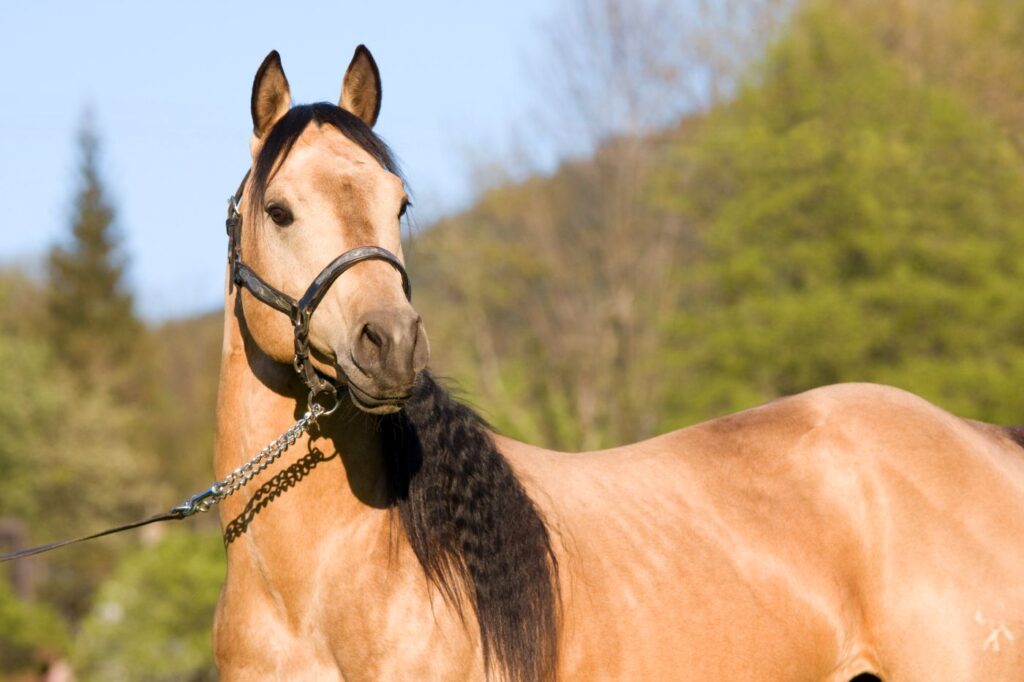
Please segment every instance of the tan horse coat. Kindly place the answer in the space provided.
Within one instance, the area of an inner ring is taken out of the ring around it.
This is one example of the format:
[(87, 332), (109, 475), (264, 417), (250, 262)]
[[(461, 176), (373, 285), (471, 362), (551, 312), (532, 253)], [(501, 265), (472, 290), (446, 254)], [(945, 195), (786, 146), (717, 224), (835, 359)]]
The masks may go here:
[[(498, 441), (553, 527), (560, 559), (564, 614), (559, 680), (845, 680), (870, 671), (885, 680), (1012, 680), (1024, 677), (1024, 452), (1001, 431), (959, 419), (908, 393), (869, 384), (824, 388), (624, 448), (585, 454), (554, 453), (506, 439)], [(247, 534), (229, 548), (229, 575), (217, 623), (217, 652), (224, 679), (454, 680), (482, 678), (472, 620), (463, 625), (429, 586), (380, 505), (381, 474), (370, 419), (352, 411), (337, 418), (333, 438), (313, 443), (330, 458), (258, 516)], [(295, 400), (270, 394), (250, 378), (221, 409), (221, 420), (238, 426), (221, 431), (221, 451), (250, 452), (285, 428), (292, 418)], [(242, 355), (227, 355), (225, 379), (245, 383), (249, 371)], [(244, 496), (221, 510), (226, 523), (240, 512)], [(221, 457), (218, 475), (240, 462)]]
[[(839, 385), (816, 390), (626, 447), (595, 453), (561, 454), (494, 436), (546, 520), (558, 555), (561, 604), (558, 680), (849, 680), (865, 672), (886, 680), (945, 680), (956, 682), (1024, 679), (1024, 451), (1001, 429), (960, 419), (906, 392), (875, 385)], [(387, 505), (386, 483), (376, 418), (347, 404), (259, 479), (220, 506), (224, 527), (238, 530), (228, 545), (228, 573), (215, 624), (215, 656), (224, 682), (243, 680), (480, 680), (484, 671), (472, 608), (459, 615), (427, 580)], [(238, 290), (228, 293), (218, 415), (217, 476), (226, 474), (291, 425), (304, 407), (304, 395), (286, 362), (287, 347), (274, 343), (271, 325)], [(319, 329), (350, 323), (369, 286), (388, 289), (393, 306), (405, 305), (392, 274), (384, 266), (348, 273)], [(301, 144), (316, 147), (328, 136), (340, 156), (371, 166), (340, 134), (310, 129)], [(344, 244), (293, 262), (308, 280)], [(276, 492), (255, 514), (246, 514), (246, 503), (262, 487)], [(306, 153), (285, 164), (293, 178), (319, 157)]]

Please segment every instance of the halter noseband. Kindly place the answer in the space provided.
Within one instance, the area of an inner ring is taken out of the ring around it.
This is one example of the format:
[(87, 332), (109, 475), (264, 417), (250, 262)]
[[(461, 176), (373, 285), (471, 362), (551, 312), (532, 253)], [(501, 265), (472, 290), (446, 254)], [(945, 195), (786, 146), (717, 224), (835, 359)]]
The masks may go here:
[(296, 300), (270, 285), (241, 260), (241, 241), (242, 217), (240, 211), (240, 202), (243, 189), (249, 177), (247, 172), (235, 194), (230, 197), (226, 226), (228, 237), (228, 260), (232, 284), (246, 288), (259, 301), (289, 316), (294, 330), (294, 368), (310, 391), (309, 398), (310, 403), (324, 396), (333, 397), (337, 402), (337, 387), (318, 374), (309, 361), (309, 325), (312, 315), (336, 279), (355, 264), (369, 260), (383, 260), (399, 271), (405, 296), (411, 301), (411, 288), (407, 272), (398, 257), (382, 247), (371, 245), (356, 247), (339, 255), (317, 275), (300, 299)]

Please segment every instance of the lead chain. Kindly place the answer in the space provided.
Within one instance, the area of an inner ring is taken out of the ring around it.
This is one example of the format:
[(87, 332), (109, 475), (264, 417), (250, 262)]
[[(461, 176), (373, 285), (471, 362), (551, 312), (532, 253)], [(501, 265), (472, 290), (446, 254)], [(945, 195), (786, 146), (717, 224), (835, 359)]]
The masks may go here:
[(270, 444), (263, 448), (259, 453), (214, 484), (213, 488), (218, 497), (218, 501), (225, 498), (238, 490), (280, 457), (309, 427), (310, 423), (323, 413), (324, 409), (315, 402), (312, 407), (290, 428)]
[(275, 461), (299, 439), (319, 417), (332, 412), (316, 402), (311, 402), (310, 409), (291, 427), (254, 456), (206, 490), (191, 497), (173, 510), (184, 517), (200, 512), (205, 512), (224, 499), (236, 492)]

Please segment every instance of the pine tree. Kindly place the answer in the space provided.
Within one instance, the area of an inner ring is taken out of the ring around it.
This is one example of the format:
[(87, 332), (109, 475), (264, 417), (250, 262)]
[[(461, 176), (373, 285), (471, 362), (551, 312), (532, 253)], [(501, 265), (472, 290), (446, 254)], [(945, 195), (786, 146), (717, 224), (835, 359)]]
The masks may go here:
[[(42, 377), (46, 394), (36, 401), (58, 416), (38, 421), (61, 426), (44, 435), (40, 447), (21, 452), (33, 475), (32, 499), (43, 501), (45, 512), (33, 527), (35, 538), (69, 535), (143, 516), (167, 498), (152, 441), (152, 420), (160, 418), (155, 408), (160, 386), (153, 379), (153, 356), (148, 331), (135, 314), (133, 298), (125, 281), (126, 258), (116, 229), (115, 212), (100, 174), (101, 142), (90, 119), (85, 117), (78, 136), (79, 174), (68, 240), (50, 250), (47, 294), (48, 355), (55, 360)], [(53, 603), (72, 624), (87, 610), (95, 587), (109, 574), (116, 553), (110, 548), (129, 544), (135, 539), (129, 535), (48, 558), (49, 575), (40, 588), (40, 598)], [(74, 498), (74, 505), (62, 502)]]
[(78, 192), (74, 204), (70, 244), (54, 246), (49, 257), (49, 292), (48, 309), (56, 355), (77, 375), (90, 386), (111, 381), (113, 386), (124, 386), (133, 360), (135, 345), (142, 329), (134, 310), (133, 299), (124, 282), (125, 259), (120, 250), (119, 236), (114, 227), (115, 214), (99, 173), (100, 141), (90, 119), (85, 117), (78, 139), (80, 158)]

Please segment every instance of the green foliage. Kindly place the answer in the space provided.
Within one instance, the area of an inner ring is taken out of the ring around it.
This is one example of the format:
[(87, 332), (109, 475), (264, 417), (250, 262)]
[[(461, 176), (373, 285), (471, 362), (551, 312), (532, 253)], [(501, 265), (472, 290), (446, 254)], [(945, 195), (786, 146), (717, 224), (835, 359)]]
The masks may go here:
[(871, 35), (913, 78), (945, 86), (960, 92), (977, 112), (1003, 125), (1019, 139), (1024, 133), (1024, 99), (1021, 95), (1021, 75), (1024, 71), (1024, 4), (1005, 0), (900, 0), (898, 6), (873, 0), (844, 0), (829, 3), (830, 10), (845, 15)]
[(59, 658), (68, 650), (69, 637), (65, 624), (53, 609), (44, 604), (19, 599), (5, 580), (0, 580), (0, 671), (16, 672), (29, 672), (41, 669), (44, 663)]
[[(118, 402), (102, 389), (71, 391), (77, 377), (55, 359), (51, 346), (38, 342), (30, 324), (20, 333), (11, 322), (11, 334), (0, 337), (0, 428), (5, 437), (0, 440), (0, 475), (3, 485), (0, 501), (0, 519), (20, 519), (28, 529), (25, 541), (36, 543), (53, 540), (142, 516), (161, 498), (161, 484), (149, 458), (142, 456), (132, 445), (136, 409)], [(47, 569), (47, 580), (40, 586), (41, 594), (64, 613), (72, 616), (83, 611), (89, 593), (111, 567), (115, 549), (128, 540), (114, 537), (97, 546), (84, 546), (31, 561)], [(25, 292), (28, 283), (8, 275), (9, 286), (0, 288), (0, 326), (20, 314), (22, 299), (4, 293), (10, 291)]]
[(224, 550), (219, 531), (199, 535), (174, 529), (158, 543), (135, 550), (124, 557), (113, 574), (99, 589), (74, 645), (73, 661), (81, 680), (169, 682), (215, 680), (211, 646), (213, 613), (224, 577)]
[[(152, 430), (145, 426), (162, 388), (153, 379), (156, 374), (146, 332), (132, 311), (130, 297), (124, 293), (115, 234), (110, 229), (112, 215), (96, 170), (96, 139), (88, 130), (82, 136), (83, 186), (78, 201), (71, 248), (52, 251), (49, 282), (37, 282), (17, 271), (0, 272), (0, 433), (0, 542), (4, 549), (56, 540), (139, 518), (178, 501), (166, 489), (155, 460)], [(0, 641), (14, 644), (38, 636), (39, 643), (56, 642), (82, 616), (97, 585), (112, 571), (123, 551), (139, 538), (124, 534), (4, 567), (0, 580), (17, 586), (26, 606), (17, 612), (28, 618), (36, 613), (59, 613), (63, 622), (40, 616), (21, 629), (12, 618), (0, 623)], [(18, 656), (0, 663), (0, 676), (17, 666), (42, 667), (48, 647), (27, 650), (18, 643)]]
[[(39, 520), (34, 526), (40, 532), (66, 532), (84, 529), (80, 511), (61, 503), (72, 497), (98, 519), (108, 519), (119, 513), (138, 511), (139, 507), (123, 506), (126, 499), (138, 506), (141, 502), (133, 492), (110, 495), (104, 490), (114, 483), (127, 486), (145, 472), (125, 445), (123, 411), (100, 393), (73, 395), (62, 389), (70, 376), (56, 368), (49, 348), (15, 338), (0, 338), (0, 386), (19, 386), (22, 390), (0, 392), (0, 426), (5, 436), (0, 442), (0, 471), (10, 488), (0, 499), (0, 515), (12, 516), (19, 515)], [(60, 423), (61, 429), (46, 428)]]
[[(176, 491), (194, 491), (208, 485), (212, 475), (212, 446), (215, 436), (215, 415), (223, 329), (223, 312), (218, 311), (201, 316), (164, 323), (152, 331), (151, 360), (156, 369), (154, 380), (161, 387), (152, 403), (151, 418), (145, 426), (148, 445), (157, 453), (159, 476)], [(216, 519), (210, 518), (207, 522), (216, 526)]]
[(559, 449), (595, 449), (650, 436), (656, 425), (650, 405), (660, 401), (670, 386), (654, 360), (664, 334), (650, 321), (672, 312), (674, 288), (666, 276), (676, 260), (686, 260), (682, 245), (689, 233), (676, 216), (646, 201), (642, 190), (661, 169), (659, 140), (613, 140), (585, 162), (565, 163), (554, 175), (492, 189), (471, 210), (442, 222), (415, 240), (408, 250), (418, 292), (416, 303), (432, 336), (432, 363), (444, 374), (452, 375), (476, 398), (496, 427), (512, 436)]
[(676, 172), (664, 189), (671, 203), (702, 225), (701, 238), (707, 260), (682, 275), (699, 299), (685, 302), (675, 325), (678, 341), (676, 363), (688, 386), (665, 419), (676, 425), (823, 384), (847, 380), (876, 380), (898, 384), (973, 417), (992, 420), (1021, 419), (1024, 400), (1006, 381), (987, 381), (1024, 362), (1024, 298), (1019, 294), (1024, 268), (1024, 161), (1004, 133), (947, 89), (914, 80), (862, 31), (834, 12), (815, 6), (803, 13), (734, 102), (708, 119), (693, 144), (681, 145), (678, 166), (691, 169), (685, 181)]
[(8, 390), (0, 391), (0, 431), (4, 436), (0, 441), (0, 478), (4, 483), (4, 493), (0, 498), (0, 517), (16, 515), (37, 516), (39, 509), (34, 494), (35, 481), (38, 474), (32, 455), (42, 448), (45, 432), (40, 427), (56, 416), (54, 397), (48, 385), (36, 379), (46, 375), (49, 356), (46, 348), (17, 338), (0, 336), (0, 387), (20, 387), (18, 391)]
[[(526, 440), (572, 449), (625, 442), (823, 384), (849, 380), (873, 380), (904, 386), (964, 415), (1005, 423), (1024, 420), (1024, 402), (1008, 379), (1023, 362), (1024, 298), (1018, 294), (1024, 267), (1024, 181), (1016, 87), (1024, 76), (1024, 50), (1018, 36), (1024, 13), (1002, 2), (951, 0), (901, 2), (900, 9), (854, 0), (804, 3), (782, 37), (742, 83), (732, 101), (649, 141), (641, 164), (631, 162), (631, 141), (612, 141), (586, 162), (566, 164), (551, 176), (495, 188), (466, 213), (444, 220), (409, 248), (421, 308), (433, 338), (434, 364), (465, 387), (503, 431)], [(983, 67), (996, 64), (1006, 77), (998, 88)]]

